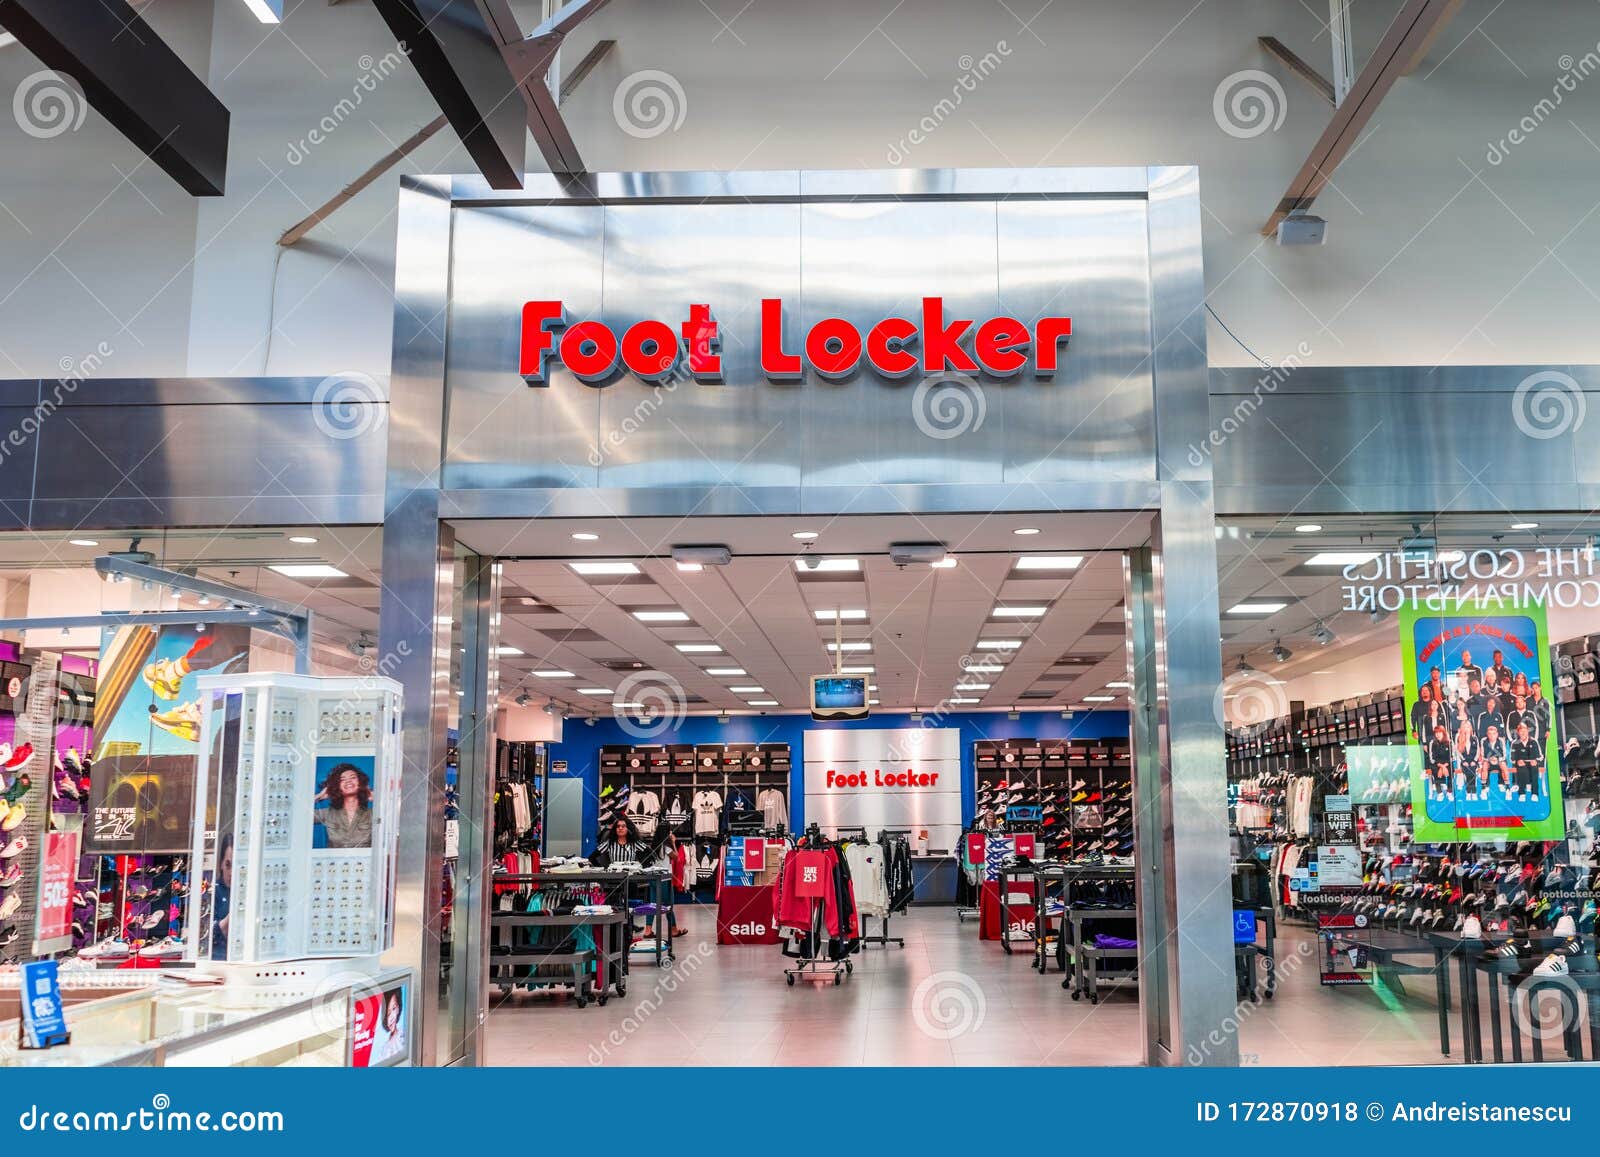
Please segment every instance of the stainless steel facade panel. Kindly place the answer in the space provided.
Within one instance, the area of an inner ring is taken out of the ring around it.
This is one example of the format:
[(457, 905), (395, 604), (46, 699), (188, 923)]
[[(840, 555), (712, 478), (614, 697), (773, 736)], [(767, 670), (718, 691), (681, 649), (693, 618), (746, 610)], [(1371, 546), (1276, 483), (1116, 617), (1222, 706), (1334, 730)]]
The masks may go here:
[[(515, 203), (498, 199), (455, 206), (451, 256), (444, 487), (462, 513), (505, 504), (513, 490), (526, 511), (575, 510), (566, 490), (584, 491), (583, 514), (901, 510), (890, 488), (987, 488), (990, 508), (1053, 508), (1070, 495), (1083, 506), (1145, 504), (1149, 493), (1124, 484), (1154, 482), (1147, 225), (1140, 199), (1083, 195), (1005, 204), (975, 175), (955, 182), (974, 195), (969, 199), (853, 200), (841, 191), (797, 200), (575, 204)], [(923, 297), (943, 297), (947, 319), (1072, 314), (1076, 333), (1054, 381), (1033, 376), (950, 385), (952, 405), (970, 407), (960, 433), (936, 438), (918, 422), (920, 373), (894, 382), (867, 368), (835, 383), (809, 370), (795, 383), (770, 382), (757, 363), (761, 299), (783, 299), (785, 349), (793, 353), (817, 320), (840, 316), (863, 331), (889, 315), (920, 319)], [(679, 326), (692, 303), (710, 304), (718, 321), (724, 361), (723, 384), (679, 380), (653, 387), (620, 370), (605, 386), (587, 386), (553, 361), (549, 387), (530, 387), (517, 375), (520, 307), (530, 299), (560, 299), (570, 320), (598, 316), (618, 332), (647, 317)], [(655, 195), (671, 185), (657, 174), (639, 174), (638, 186)], [(973, 509), (971, 494), (936, 501), (929, 509)], [(553, 178), (530, 191), (534, 200), (572, 186)], [(1043, 182), (1040, 192), (1061, 184), (1086, 193), (1078, 181)]]
[[(808, 419), (820, 403), (809, 384), (779, 385), (763, 382), (757, 342), (762, 297), (777, 297), (798, 307), (802, 291), (802, 208), (793, 204), (708, 204), (684, 206), (608, 206), (605, 219), (604, 318), (618, 333), (635, 322), (654, 318), (677, 328), (687, 319), (690, 303), (710, 304), (720, 330), (725, 385), (702, 384), (683, 377), (666, 387), (652, 386), (623, 371), (614, 385), (598, 390), (599, 426), (584, 443), (599, 461), (600, 486), (607, 489), (667, 487), (799, 488), (804, 481), (802, 442)], [(558, 395), (575, 387), (570, 377), (547, 392)]]
[(1212, 395), (1210, 403), (1213, 465), (1219, 514), (1414, 512), (1523, 509), (1589, 509), (1600, 478), (1588, 422), (1600, 423), (1600, 393), (1582, 393), (1583, 422), (1533, 438), (1517, 426), (1518, 399), (1513, 392), (1410, 390), (1387, 394), (1346, 391)]
[(381, 520), (387, 405), (363, 404), (341, 416), (337, 433), (331, 433), (326, 407), (305, 405), (112, 405), (63, 407), (39, 423), (30, 522), (35, 528), (376, 522)]
[(587, 456), (597, 428), (601, 392), (582, 383), (553, 360), (548, 388), (530, 388), (518, 374), (521, 306), (527, 300), (562, 300), (572, 320), (601, 314), (605, 214), (601, 206), (522, 208), (495, 207), (454, 210), (445, 374), (448, 420), (445, 448), (445, 486), (467, 488), (545, 488), (594, 487), (599, 475)]
[(998, 448), (1006, 481), (1027, 491), (1059, 482), (1094, 480), (1153, 480), (1154, 433), (1152, 415), (1153, 374), (1150, 353), (1150, 271), (1143, 201), (1109, 200), (1006, 202), (995, 205), (999, 309), (1026, 321), (1041, 316), (1067, 315), (1073, 318), (1073, 336), (1052, 384), (1025, 382), (989, 389), (989, 398), (999, 398), (1003, 439)]

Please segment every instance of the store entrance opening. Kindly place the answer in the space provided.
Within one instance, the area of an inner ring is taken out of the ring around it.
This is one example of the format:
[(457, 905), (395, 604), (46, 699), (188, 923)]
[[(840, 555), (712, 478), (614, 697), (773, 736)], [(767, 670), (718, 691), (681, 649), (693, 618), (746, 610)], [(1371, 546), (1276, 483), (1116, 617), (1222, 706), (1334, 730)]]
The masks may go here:
[(499, 730), (493, 758), (486, 1060), (497, 1064), (1134, 1064), (1142, 1061), (1130, 681), (1124, 552), (1149, 541), (1148, 514), (559, 521), (459, 525), (459, 542), (497, 557)]

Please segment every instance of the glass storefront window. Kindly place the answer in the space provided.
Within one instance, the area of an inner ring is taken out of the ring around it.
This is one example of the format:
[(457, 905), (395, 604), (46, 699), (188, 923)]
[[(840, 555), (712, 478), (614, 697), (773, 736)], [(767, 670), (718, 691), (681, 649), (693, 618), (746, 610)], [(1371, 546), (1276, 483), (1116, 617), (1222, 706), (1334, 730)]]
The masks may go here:
[[(1584, 516), (1441, 515), (1350, 519), (1295, 516), (1219, 520), (1218, 541), (1224, 672), (1220, 704), (1227, 730), (1229, 813), (1235, 863), (1235, 907), (1259, 925), (1260, 965), (1274, 988), (1272, 1006), (1241, 1017), (1241, 1050), (1268, 1063), (1373, 1064), (1524, 1059), (1538, 1048), (1589, 1051), (1578, 1031), (1588, 1003), (1564, 975), (1591, 953), (1600, 778), (1596, 775), (1600, 574), (1590, 522)], [(1309, 1011), (1325, 1026), (1311, 1037), (1291, 1031)]]

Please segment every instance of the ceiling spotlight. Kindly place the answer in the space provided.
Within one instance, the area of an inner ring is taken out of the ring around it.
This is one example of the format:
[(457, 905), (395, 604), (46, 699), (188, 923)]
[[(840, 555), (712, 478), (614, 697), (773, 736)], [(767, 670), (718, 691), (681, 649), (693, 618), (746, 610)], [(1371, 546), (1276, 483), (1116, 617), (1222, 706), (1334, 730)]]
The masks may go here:
[(923, 715), (920, 711), (914, 710), (908, 715), (909, 721), (914, 723), (922, 721)]
[(553, 701), (545, 704), (543, 708), (544, 713), (553, 717), (557, 709)]
[(1060, 718), (1064, 721), (1070, 721), (1073, 717), (1073, 713), (1070, 709), (1064, 708), (1060, 712)]
[(729, 722), (729, 716), (727, 710), (723, 710), (718, 713), (717, 719), (718, 723), (724, 725)]
[(590, 715), (585, 717), (584, 721), (587, 726), (591, 727), (595, 726), (596, 721), (594, 715)]
[(522, 707), (526, 707), (531, 701), (531, 695), (524, 692), (515, 697), (514, 701), (517, 706)]
[(1333, 642), (1335, 638), (1334, 634), (1324, 623), (1319, 622), (1310, 637), (1320, 646), (1325, 646)]
[(1382, 623), (1387, 616), (1387, 612), (1380, 608), (1375, 608), (1370, 612), (1369, 617), (1371, 623), (1375, 625)]
[(1273, 657), (1277, 662), (1282, 663), (1287, 662), (1292, 656), (1292, 652), (1280, 640), (1275, 642), (1271, 652)]
[(1007, 712), (1007, 719), (1015, 721), (1020, 719), (1020, 712), (1013, 708)]

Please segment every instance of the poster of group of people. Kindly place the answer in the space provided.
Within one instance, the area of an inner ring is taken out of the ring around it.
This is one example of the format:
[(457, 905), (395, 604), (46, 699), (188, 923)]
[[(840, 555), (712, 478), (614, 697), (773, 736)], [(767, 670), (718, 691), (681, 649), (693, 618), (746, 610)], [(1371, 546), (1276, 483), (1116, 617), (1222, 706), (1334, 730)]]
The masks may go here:
[(1496, 605), (1462, 601), (1446, 614), (1413, 603), (1399, 612), (1416, 842), (1561, 839), (1564, 829), (1558, 742), (1554, 729), (1553, 684), (1547, 623), (1541, 606), (1505, 613)]

